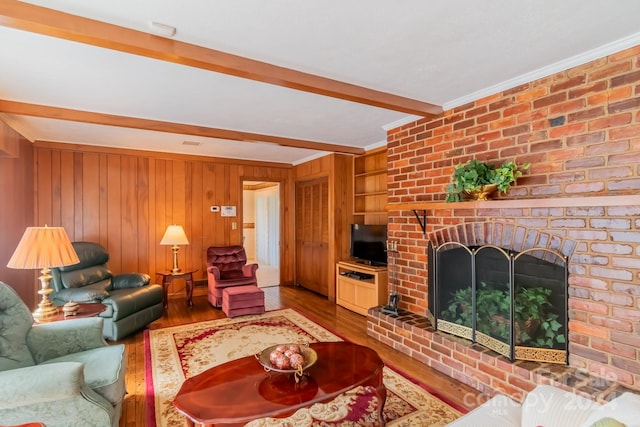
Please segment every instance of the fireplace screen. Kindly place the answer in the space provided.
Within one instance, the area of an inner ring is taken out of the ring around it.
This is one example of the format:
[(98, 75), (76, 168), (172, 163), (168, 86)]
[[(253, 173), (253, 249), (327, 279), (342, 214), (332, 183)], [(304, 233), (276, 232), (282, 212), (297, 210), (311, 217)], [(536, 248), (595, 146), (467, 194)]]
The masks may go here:
[(516, 252), (490, 245), (470, 247), (457, 243), (446, 243), (436, 248), (429, 243), (429, 316), (435, 328), (476, 342), (512, 360), (531, 360), (566, 364), (568, 359), (567, 344), (567, 259), (551, 249), (537, 248)]

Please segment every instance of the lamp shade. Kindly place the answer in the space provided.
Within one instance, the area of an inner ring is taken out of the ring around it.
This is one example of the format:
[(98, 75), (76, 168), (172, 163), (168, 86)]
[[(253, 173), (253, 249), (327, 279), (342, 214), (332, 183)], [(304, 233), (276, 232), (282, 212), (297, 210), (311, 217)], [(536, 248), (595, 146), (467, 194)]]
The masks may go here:
[(24, 233), (7, 265), (9, 268), (22, 269), (41, 269), (71, 265), (79, 263), (79, 259), (63, 227), (28, 227)]
[(176, 225), (169, 225), (160, 243), (162, 245), (188, 245), (189, 242), (184, 231), (182, 226)]

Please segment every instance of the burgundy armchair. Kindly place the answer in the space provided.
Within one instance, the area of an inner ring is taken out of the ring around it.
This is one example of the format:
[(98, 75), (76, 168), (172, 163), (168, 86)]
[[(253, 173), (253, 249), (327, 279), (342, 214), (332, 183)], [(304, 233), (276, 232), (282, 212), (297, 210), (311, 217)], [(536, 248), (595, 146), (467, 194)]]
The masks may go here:
[(246, 264), (247, 260), (246, 252), (242, 246), (209, 247), (207, 250), (207, 267), (208, 289), (208, 299), (211, 305), (215, 307), (221, 307), (223, 290), (225, 287), (248, 285), (257, 285), (256, 272), (258, 268), (258, 264)]

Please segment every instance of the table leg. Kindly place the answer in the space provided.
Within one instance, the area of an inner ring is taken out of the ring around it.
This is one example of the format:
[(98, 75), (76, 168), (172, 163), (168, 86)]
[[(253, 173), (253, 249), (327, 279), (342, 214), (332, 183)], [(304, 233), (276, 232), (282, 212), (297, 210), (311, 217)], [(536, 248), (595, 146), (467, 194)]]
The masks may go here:
[(163, 276), (162, 286), (163, 286), (164, 299), (163, 304), (164, 302), (164, 308), (167, 309), (168, 307), (168, 289), (170, 285), (172, 280), (170, 276)]
[(385, 420), (383, 412), (385, 403), (386, 403), (387, 393), (386, 387), (382, 384), (378, 387), (377, 391), (380, 397), (381, 403), (378, 409), (378, 419), (380, 423), (381, 426), (386, 426), (386, 420)]
[(185, 283), (186, 287), (185, 287), (187, 302), (190, 307), (194, 306), (193, 305), (192, 299), (193, 293), (193, 279), (192, 274), (189, 274), (185, 281)]

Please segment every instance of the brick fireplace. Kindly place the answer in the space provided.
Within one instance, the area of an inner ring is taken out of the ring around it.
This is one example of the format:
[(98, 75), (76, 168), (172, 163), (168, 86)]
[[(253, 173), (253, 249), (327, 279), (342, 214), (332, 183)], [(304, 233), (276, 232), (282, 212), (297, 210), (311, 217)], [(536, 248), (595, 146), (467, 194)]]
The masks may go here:
[(463, 223), (429, 234), (427, 318), (435, 329), (466, 338), (482, 345), (512, 360), (525, 360), (567, 364), (567, 262), (576, 246), (576, 242), (544, 231), (488, 221)]
[[(412, 122), (388, 132), (388, 182), (389, 240), (397, 242), (396, 273), (400, 313), (397, 317), (371, 309), (368, 318), (368, 334), (451, 376), (491, 395), (498, 389), (519, 398), (538, 383), (554, 381), (569, 387), (577, 387), (589, 395), (619, 386), (640, 390), (640, 123), (640, 47), (635, 47), (472, 102), (445, 112), (442, 118)], [(515, 247), (532, 238), (557, 246), (564, 242), (574, 242), (569, 259), (568, 298), (569, 368), (526, 362), (512, 362), (464, 340), (432, 329), (425, 317), (428, 306), (428, 242), (468, 229), (477, 234), (484, 230), (484, 223), (510, 230), (508, 238)], [(494, 201), (444, 203), (445, 189), (454, 166), (473, 158), (497, 164), (510, 159), (520, 164), (530, 161), (531, 167), (507, 195), (499, 195)]]

